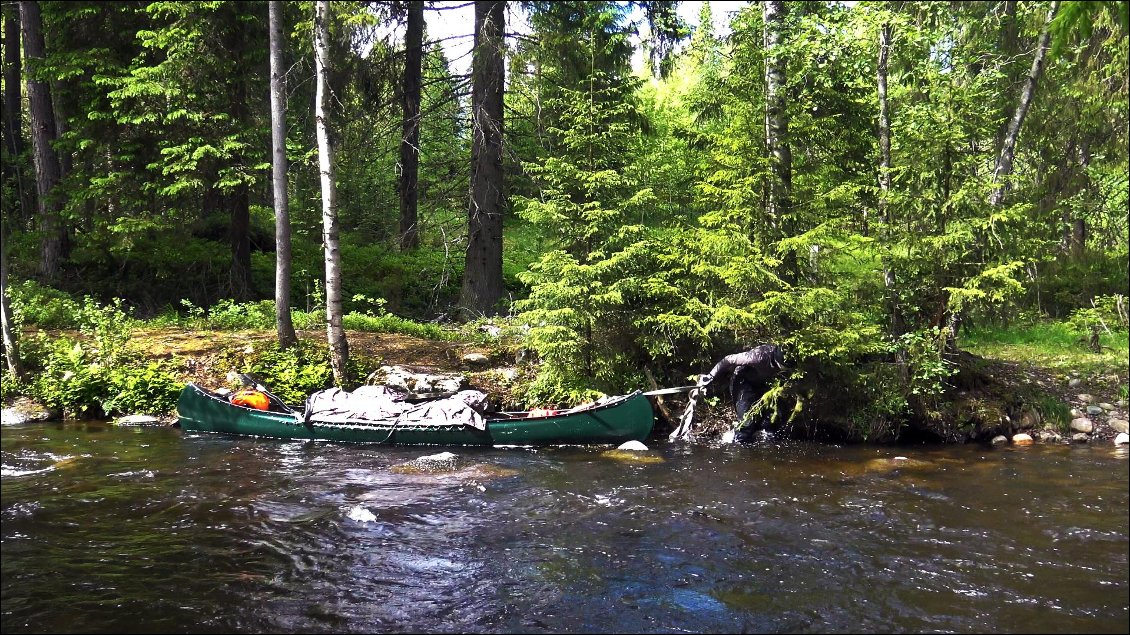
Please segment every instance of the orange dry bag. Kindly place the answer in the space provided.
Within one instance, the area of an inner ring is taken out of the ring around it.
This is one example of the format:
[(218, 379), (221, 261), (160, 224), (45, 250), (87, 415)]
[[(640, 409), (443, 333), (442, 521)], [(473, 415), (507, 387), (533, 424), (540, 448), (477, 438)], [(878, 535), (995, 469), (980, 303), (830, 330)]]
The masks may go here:
[(248, 389), (239, 391), (232, 397), (231, 402), (233, 404), (261, 410), (269, 410), (269, 398), (262, 392)]

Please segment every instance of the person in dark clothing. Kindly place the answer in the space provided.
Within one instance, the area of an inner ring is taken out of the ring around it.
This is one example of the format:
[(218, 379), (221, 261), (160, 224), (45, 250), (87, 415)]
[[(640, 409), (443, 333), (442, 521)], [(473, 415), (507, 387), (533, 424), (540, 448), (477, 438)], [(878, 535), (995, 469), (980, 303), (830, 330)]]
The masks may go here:
[(742, 431), (746, 437), (759, 429), (768, 428), (768, 421), (746, 422), (747, 413), (766, 391), (769, 383), (777, 376), (784, 367), (784, 357), (779, 347), (772, 344), (762, 344), (747, 351), (726, 356), (713, 367), (710, 372), (700, 377), (698, 387), (706, 389), (709, 393), (718, 394), (728, 387)]

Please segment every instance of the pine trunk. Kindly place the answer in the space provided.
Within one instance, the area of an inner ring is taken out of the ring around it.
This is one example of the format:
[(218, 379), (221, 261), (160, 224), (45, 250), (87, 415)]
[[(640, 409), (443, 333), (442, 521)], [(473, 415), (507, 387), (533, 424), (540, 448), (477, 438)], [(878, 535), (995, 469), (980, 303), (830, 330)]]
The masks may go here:
[(280, 346), (285, 349), (294, 346), (297, 341), (290, 310), (291, 231), (289, 217), (289, 208), (286, 145), (286, 84), (283, 63), (282, 5), (280, 0), (270, 0), (269, 5), (269, 38), (271, 81), (272, 153), (272, 183), (275, 218), (276, 255), (275, 294), (277, 335)]
[(348, 347), (343, 324), (341, 256), (339, 246), (339, 233), (336, 212), (336, 192), (334, 183), (332, 150), (327, 125), (329, 94), (328, 37), (329, 3), (325, 0), (318, 0), (315, 5), (314, 44), (315, 49), (316, 93), (315, 114), (322, 196), (323, 222), (323, 240), (325, 249), (327, 334), (335, 383), (340, 387), (347, 381)]
[(489, 313), (502, 296), (502, 231), (504, 210), (502, 150), (503, 104), (505, 2), (481, 0), (475, 3), (475, 36), (472, 65), (472, 119), (471, 198), (468, 217), (468, 243), (460, 304), (462, 318), (469, 319)]
[(33, 0), (20, 1), (21, 20), (25, 62), (28, 66), (25, 70), (31, 123), (40, 228), (42, 232), (40, 272), (46, 281), (53, 281), (58, 277), (63, 251), (65, 247), (58, 203), (53, 191), (60, 180), (60, 169), (58, 159), (52, 144), (56, 137), (55, 121), (49, 85), (36, 77), (37, 66), (43, 63), (45, 56), (45, 47), (39, 5)]
[[(239, 302), (251, 300), (250, 216), (250, 195), (248, 182), (242, 180), (225, 198), (230, 216), (229, 235), (232, 259), (229, 278), (232, 297)], [(232, 98), (229, 113), (234, 125), (244, 127), (252, 127), (248, 104), (247, 78), (244, 74), (231, 79)], [(232, 22), (229, 26), (227, 48), (234, 60), (237, 68), (242, 67), (246, 46), (243, 33), (243, 25), (239, 22), (242, 6), (238, 3), (233, 6), (230, 16)], [(248, 161), (241, 150), (230, 159), (237, 166), (246, 165)]]
[(405, 64), (402, 89), (403, 120), (400, 153), (401, 170), (400, 181), (400, 246), (404, 252), (419, 246), (418, 213), (419, 132), (422, 82), (422, 54), (424, 23), (424, 4), (422, 0), (409, 1), (407, 17), (407, 29), (405, 41)]

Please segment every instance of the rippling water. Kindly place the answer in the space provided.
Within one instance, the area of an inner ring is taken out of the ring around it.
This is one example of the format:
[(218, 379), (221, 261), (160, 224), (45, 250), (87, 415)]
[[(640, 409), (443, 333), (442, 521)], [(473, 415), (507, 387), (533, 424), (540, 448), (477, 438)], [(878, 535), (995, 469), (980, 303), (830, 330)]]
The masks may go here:
[[(1128, 628), (1128, 451), (1111, 446), (876, 448), (765, 442), (747, 447), (674, 446), (655, 440), (643, 463), (605, 455), (606, 447), (523, 449), (390, 448), (196, 434), (168, 428), (119, 428), (97, 423), (59, 423), (2, 429), (2, 628), (3, 632), (891, 632), (1126, 632)], [(458, 457), (434, 470), (421, 469), (415, 459), (451, 449)]]

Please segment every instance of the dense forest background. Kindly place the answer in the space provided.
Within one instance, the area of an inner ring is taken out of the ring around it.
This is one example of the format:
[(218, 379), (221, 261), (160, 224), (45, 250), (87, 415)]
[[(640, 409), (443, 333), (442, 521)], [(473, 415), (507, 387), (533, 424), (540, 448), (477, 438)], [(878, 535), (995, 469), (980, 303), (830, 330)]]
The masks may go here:
[[(860, 425), (879, 426), (928, 413), (941, 394), (964, 328), (1050, 319), (1075, 324), (1082, 336), (1125, 326), (1128, 273), (1128, 23), (1126, 2), (743, 2), (715, 29), (717, 4), (702, 2), (695, 29), (679, 17), (678, 2), (475, 2), (473, 62), (460, 73), (428, 29), (447, 17), (452, 2), (332, 2), (326, 7), (325, 100), (320, 102), (314, 2), (276, 2), (285, 97), (285, 187), (273, 188), (269, 2), (40, 2), (3, 2), (3, 255), (7, 292), (16, 306), (5, 324), (52, 326), (44, 311), (59, 297), (82, 298), (144, 318), (234, 309), (275, 317), (280, 218), (289, 229), (289, 305), (298, 313), (323, 315), (327, 307), (325, 192), (319, 159), (332, 159), (343, 313), (429, 321), (490, 319), (519, 334), (541, 361), (529, 399), (562, 402), (646, 384), (647, 374), (676, 386), (720, 356), (765, 341), (783, 346), (793, 373), (770, 397), (801, 394), (815, 383)], [(48, 352), (27, 345), (23, 365), (47, 369)], [(324, 122), (331, 156), (319, 151), (318, 121)]]

